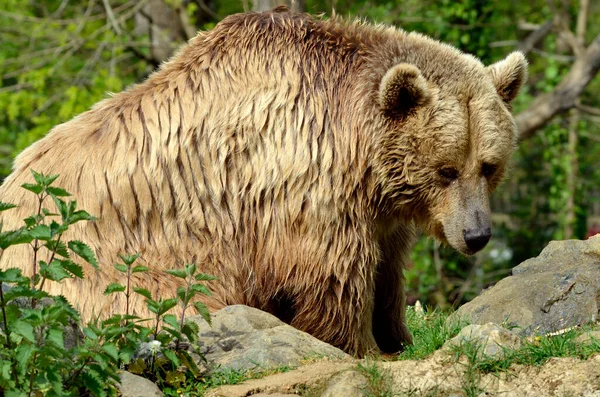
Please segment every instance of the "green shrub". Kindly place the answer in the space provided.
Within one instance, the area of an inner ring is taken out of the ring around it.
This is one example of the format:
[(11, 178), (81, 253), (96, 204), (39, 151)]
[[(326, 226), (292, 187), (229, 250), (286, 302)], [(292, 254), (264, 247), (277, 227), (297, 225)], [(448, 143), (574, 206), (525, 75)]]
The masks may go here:
[[(121, 256), (123, 263), (113, 265), (116, 269), (124, 273), (125, 285), (114, 283), (107, 287), (105, 294), (124, 293), (128, 303), (132, 292), (144, 296), (149, 311), (154, 314), (153, 319), (144, 319), (130, 314), (128, 304), (125, 314), (115, 314), (109, 319), (82, 327), (79, 314), (64, 297), (48, 295), (44, 290), (46, 283), (84, 277), (83, 268), (72, 259), (75, 255), (98, 269), (94, 253), (85, 243), (76, 240), (64, 241), (63, 236), (70, 226), (81, 221), (91, 221), (96, 219), (85, 211), (77, 209), (76, 201), (64, 201), (70, 194), (65, 190), (51, 185), (58, 175), (48, 176), (31, 171), (36, 183), (21, 186), (38, 197), (38, 212), (24, 220), (24, 225), (16, 230), (4, 231), (0, 222), (0, 256), (10, 247), (21, 244), (29, 244), (33, 250), (32, 277), (24, 276), (19, 268), (0, 269), (0, 394), (7, 397), (26, 396), (73, 396), (80, 395), (115, 396), (119, 369), (129, 369), (164, 385), (178, 386), (189, 377), (198, 377), (198, 369), (189, 351), (199, 354), (197, 344), (197, 324), (185, 320), (188, 309), (192, 306), (210, 323), (210, 316), (205, 305), (195, 300), (199, 295), (210, 295), (208, 288), (201, 283), (215, 278), (197, 271), (196, 264), (187, 264), (183, 269), (169, 270), (168, 273), (183, 280), (183, 285), (177, 289), (175, 298), (155, 300), (147, 289), (131, 286), (131, 274), (148, 271), (148, 267), (132, 265), (139, 255)], [(152, 356), (145, 359), (139, 354), (140, 346), (151, 345)], [(59, 214), (53, 213), (43, 206), (49, 197), (54, 203)], [(16, 205), (0, 202), (0, 212), (11, 210)], [(181, 314), (179, 318), (167, 312), (177, 306), (181, 308)], [(42, 252), (47, 253), (47, 261), (39, 259)]]

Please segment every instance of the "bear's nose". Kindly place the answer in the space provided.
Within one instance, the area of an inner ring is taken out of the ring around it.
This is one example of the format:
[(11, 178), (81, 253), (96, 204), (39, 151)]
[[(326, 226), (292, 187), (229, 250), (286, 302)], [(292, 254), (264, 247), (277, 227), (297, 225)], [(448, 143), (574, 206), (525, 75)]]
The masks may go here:
[(465, 241), (467, 246), (471, 251), (476, 252), (482, 249), (489, 241), (491, 237), (491, 227), (476, 229), (467, 229), (463, 231)]

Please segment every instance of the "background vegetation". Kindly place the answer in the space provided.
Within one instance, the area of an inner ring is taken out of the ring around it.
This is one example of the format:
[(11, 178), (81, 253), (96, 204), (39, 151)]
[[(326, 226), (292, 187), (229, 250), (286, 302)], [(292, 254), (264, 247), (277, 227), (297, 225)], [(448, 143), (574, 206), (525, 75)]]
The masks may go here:
[[(517, 49), (526, 53), (530, 64), (530, 81), (514, 107), (522, 137), (509, 179), (494, 196), (495, 239), (485, 250), (473, 258), (463, 258), (429, 240), (421, 239), (413, 255), (413, 266), (407, 277), (411, 299), (446, 306), (472, 298), (478, 291), (509, 273), (511, 267), (538, 253), (550, 239), (583, 238), (600, 229), (600, 170), (597, 166), (600, 155), (600, 80), (596, 75), (600, 66), (600, 2), (577, 0), (484, 1), (480, 0), (374, 0), (370, 1), (302, 0), (288, 5), (297, 10), (331, 15), (333, 8), (339, 14), (364, 18), (422, 32), (458, 47), (490, 64)], [(209, 29), (227, 15), (248, 10), (263, 10), (284, 2), (276, 0), (95, 0), (44, 0), (40, 1), (0, 0), (0, 174), (0, 180), (8, 175), (13, 157), (56, 125), (72, 118), (112, 92), (118, 92), (133, 83), (141, 81), (199, 29)]]

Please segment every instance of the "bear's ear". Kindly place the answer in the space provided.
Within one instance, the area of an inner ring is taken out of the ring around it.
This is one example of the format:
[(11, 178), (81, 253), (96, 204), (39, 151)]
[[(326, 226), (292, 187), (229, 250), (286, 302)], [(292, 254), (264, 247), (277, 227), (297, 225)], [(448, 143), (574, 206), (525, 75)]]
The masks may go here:
[(510, 103), (516, 97), (527, 78), (527, 69), (528, 65), (524, 55), (520, 52), (513, 52), (504, 59), (487, 67), (487, 70), (490, 75), (498, 93), (505, 102)]
[(430, 96), (426, 80), (416, 66), (410, 64), (402, 63), (396, 65), (388, 70), (380, 82), (378, 100), (382, 110), (386, 116), (395, 119), (402, 119), (428, 101)]

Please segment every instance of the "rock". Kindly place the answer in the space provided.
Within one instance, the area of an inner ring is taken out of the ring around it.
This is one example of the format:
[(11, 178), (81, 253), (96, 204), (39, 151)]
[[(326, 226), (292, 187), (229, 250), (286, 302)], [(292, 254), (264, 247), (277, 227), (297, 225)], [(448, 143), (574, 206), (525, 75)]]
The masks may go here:
[(205, 366), (207, 371), (211, 371), (223, 369), (244, 370), (264, 370), (287, 366), (297, 366), (310, 357), (328, 357), (343, 358), (347, 356), (344, 352), (284, 323), (274, 316), (254, 308), (242, 305), (227, 306), (212, 315), (212, 328), (198, 315), (189, 319), (199, 324), (200, 339), (199, 344), (206, 361), (199, 360), (199, 366)]
[(329, 381), (324, 391), (321, 395), (321, 397), (336, 397), (340, 396), (349, 397), (361, 397), (365, 396), (363, 391), (367, 384), (367, 380), (364, 375), (354, 370), (346, 371), (332, 377)]
[(600, 235), (584, 241), (572, 240), (551, 242), (538, 257), (527, 260), (514, 268), (511, 276), (505, 278), (470, 302), (464, 305), (451, 317), (450, 321), (465, 319), (474, 324), (484, 324), (490, 322), (510, 325), (521, 336), (554, 332), (574, 326), (586, 324), (597, 319), (599, 310), (597, 298), (600, 293)]
[[(356, 367), (356, 362), (352, 358), (347, 358), (342, 361), (325, 359), (317, 362), (310, 363), (292, 371), (271, 375), (263, 378), (248, 380), (240, 384), (223, 386), (207, 391), (204, 397), (245, 397), (250, 396), (254, 397), (268, 395), (272, 396), (276, 393), (307, 396), (321, 396), (329, 380), (337, 374), (351, 369)], [(346, 397), (342, 393), (339, 397)]]
[(120, 378), (121, 380), (119, 388), (122, 397), (161, 397), (164, 395), (155, 384), (149, 380), (125, 371), (120, 373)]
[(584, 332), (583, 334), (578, 336), (575, 340), (576, 343), (587, 344), (596, 343), (600, 344), (600, 331), (594, 330), (592, 331)]
[(522, 343), (521, 338), (502, 327), (493, 323), (489, 323), (482, 325), (473, 324), (467, 326), (460, 331), (458, 335), (451, 339), (444, 345), (444, 349), (451, 350), (453, 346), (460, 346), (466, 343), (473, 344), (477, 344), (479, 347), (477, 354), (480, 359), (484, 356), (495, 358), (499, 358), (503, 357), (506, 349), (517, 349), (521, 347)]

